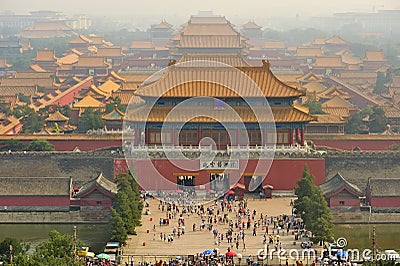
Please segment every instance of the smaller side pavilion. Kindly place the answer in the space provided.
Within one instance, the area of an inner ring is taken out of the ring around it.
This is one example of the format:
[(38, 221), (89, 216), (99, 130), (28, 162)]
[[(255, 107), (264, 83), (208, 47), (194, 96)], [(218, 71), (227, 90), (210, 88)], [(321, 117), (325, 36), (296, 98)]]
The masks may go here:
[(351, 207), (355, 207), (360, 208), (360, 199), (363, 195), (363, 192), (355, 185), (346, 180), (339, 172), (330, 179), (324, 183), (320, 185), (322, 191), (324, 196), (327, 201), (330, 208), (334, 208), (343, 209)]
[[(109, 180), (100, 173), (96, 178), (87, 183), (81, 187), (74, 197), (78, 203), (81, 211), (95, 211), (99, 210), (110, 209), (112, 205), (113, 200), (116, 194), (118, 189), (117, 184)], [(73, 205), (77, 205), (76, 203)]]

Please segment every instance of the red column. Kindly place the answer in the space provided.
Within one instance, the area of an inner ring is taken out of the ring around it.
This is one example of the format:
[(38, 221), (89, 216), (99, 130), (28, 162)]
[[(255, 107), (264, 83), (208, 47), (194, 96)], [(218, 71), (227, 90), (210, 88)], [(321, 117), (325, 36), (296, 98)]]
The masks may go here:
[(201, 126), (199, 126), (198, 131), (198, 139), (197, 144), (199, 145), (200, 142), (202, 138), (202, 130)]
[(147, 145), (149, 142), (149, 129), (146, 128), (145, 131), (145, 144)]
[(133, 143), (135, 147), (136, 146), (139, 144), (140, 133), (138, 129), (136, 128), (132, 129), (134, 130), (134, 139)]
[(301, 146), (304, 146), (305, 142), (304, 133), (304, 128), (301, 129), (301, 135), (300, 133), (301, 137)]
[(293, 145), (293, 129), (289, 129), (289, 145)]

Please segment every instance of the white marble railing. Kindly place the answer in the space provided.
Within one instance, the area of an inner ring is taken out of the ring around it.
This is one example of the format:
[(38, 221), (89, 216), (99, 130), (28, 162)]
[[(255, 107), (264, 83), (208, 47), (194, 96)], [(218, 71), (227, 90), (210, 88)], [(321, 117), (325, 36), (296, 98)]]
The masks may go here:
[(263, 152), (270, 152), (293, 153), (293, 152), (300, 153), (309, 153), (310, 151), (309, 147), (305, 146), (279, 145), (274, 146), (272, 145), (260, 145), (250, 146), (248, 145), (226, 146), (226, 149), (217, 148), (212, 146), (186, 146), (164, 145), (140, 145), (136, 146), (130, 146), (126, 148), (131, 152), (135, 151), (139, 151), (160, 152), (171, 152), (175, 151), (188, 152), (192, 151), (195, 152), (197, 151), (202, 152), (222, 152), (233, 153), (238, 152), (242, 153), (249, 152), (249, 153), (256, 152), (260, 153)]

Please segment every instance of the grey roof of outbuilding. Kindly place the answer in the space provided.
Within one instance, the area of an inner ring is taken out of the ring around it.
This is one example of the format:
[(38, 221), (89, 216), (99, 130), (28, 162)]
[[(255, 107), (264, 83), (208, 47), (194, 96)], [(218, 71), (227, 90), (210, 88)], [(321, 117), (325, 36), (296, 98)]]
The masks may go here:
[(3, 196), (69, 196), (71, 192), (71, 177), (0, 177), (0, 197)]
[(339, 172), (337, 174), (330, 179), (324, 183), (320, 185), (320, 187), (324, 195), (329, 195), (337, 191), (343, 187), (343, 186), (347, 188), (349, 191), (354, 193), (360, 196), (363, 194), (361, 190), (355, 185), (346, 180)]
[(118, 188), (117, 184), (104, 177), (102, 173), (100, 173), (96, 178), (85, 184), (81, 187), (76, 196), (79, 197), (79, 196), (84, 194), (89, 191), (95, 186), (99, 187), (100, 188), (105, 191), (109, 192), (113, 194), (117, 194)]
[(400, 197), (400, 178), (369, 178), (368, 181), (367, 185), (367, 189), (369, 188), (372, 197)]

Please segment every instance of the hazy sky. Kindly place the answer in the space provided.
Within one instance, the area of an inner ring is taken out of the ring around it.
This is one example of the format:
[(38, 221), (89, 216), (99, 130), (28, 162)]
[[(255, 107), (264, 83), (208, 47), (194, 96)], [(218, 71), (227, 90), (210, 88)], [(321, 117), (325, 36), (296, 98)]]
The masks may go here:
[(288, 16), (292, 17), (298, 14), (302, 17), (325, 15), (331, 14), (335, 12), (352, 11), (362, 11), (372, 12), (374, 8), (379, 9), (400, 9), (400, 0), (140, 0), (142, 1), (134, 0), (0, 0), (0, 11), (11, 10), (17, 13), (26, 13), (33, 10), (53, 10), (62, 12), (68, 15), (83, 13), (83, 14), (105, 16), (121, 16), (125, 17), (130, 16), (137, 19), (144, 18), (147, 20), (151, 18), (158, 20), (165, 18), (170, 21), (181, 19), (186, 20), (191, 14), (195, 14), (200, 10), (211, 10), (218, 14), (224, 15), (231, 20), (238, 18), (244, 19), (280, 16)]

